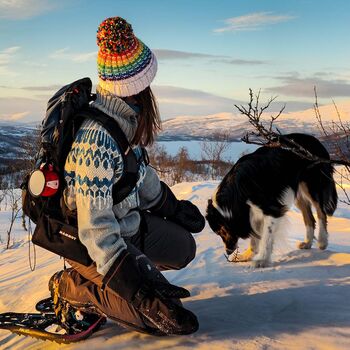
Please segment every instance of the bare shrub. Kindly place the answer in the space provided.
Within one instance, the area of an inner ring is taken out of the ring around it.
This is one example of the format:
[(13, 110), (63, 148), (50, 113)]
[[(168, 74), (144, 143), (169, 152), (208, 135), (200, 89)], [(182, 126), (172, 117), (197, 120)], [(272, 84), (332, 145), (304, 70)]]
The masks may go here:
[(7, 196), (10, 209), (11, 213), (10, 221), (10, 225), (7, 232), (7, 242), (6, 249), (9, 249), (10, 245), (11, 236), (12, 230), (14, 223), (18, 216), (20, 211), (21, 211), (21, 194), (15, 188), (11, 187), (7, 190)]
[(171, 179), (173, 184), (180, 183), (185, 181), (189, 181), (190, 178), (187, 169), (188, 171), (190, 159), (188, 151), (189, 150), (185, 147), (181, 147), (176, 155), (173, 160), (173, 166), (171, 174)]
[[(151, 166), (158, 172), (159, 177), (169, 185), (171, 186), (181, 182), (201, 181), (211, 179), (217, 179), (226, 174), (232, 164), (221, 159), (226, 147), (213, 148), (214, 153), (210, 153), (212, 158), (213, 159), (198, 159), (200, 160), (191, 159), (188, 149), (185, 147), (180, 147), (176, 155), (172, 156), (166, 151), (165, 147), (155, 143), (148, 151)], [(226, 142), (220, 140), (217, 144), (222, 144)], [(208, 141), (208, 144), (211, 143), (215, 144), (215, 141)]]
[(229, 149), (230, 143), (229, 132), (225, 131), (216, 135), (215, 141), (210, 141), (206, 140), (201, 143), (202, 160), (209, 162), (209, 170), (210, 178), (214, 180), (222, 177), (226, 174), (229, 169), (231, 165), (229, 165), (225, 162), (223, 157), (225, 152)]
[(153, 167), (154, 167), (159, 171), (161, 168), (166, 167), (172, 162), (171, 157), (167, 152), (165, 146), (157, 143), (154, 143), (151, 148), (148, 149), (149, 160)]
[(340, 159), (344, 162), (344, 166), (335, 168), (335, 171), (339, 179), (337, 183), (338, 186), (344, 195), (345, 199), (340, 199), (340, 201), (350, 205), (350, 194), (346, 186), (350, 183), (350, 123), (343, 120), (341, 115), (335, 102), (332, 100), (335, 110), (337, 116), (337, 120), (332, 120), (329, 125), (325, 125), (319, 108), (318, 99), (316, 88), (314, 88), (315, 98), (314, 109), (319, 128), (323, 136), (321, 139), (329, 151), (332, 158)]
[(35, 159), (40, 149), (41, 145), (41, 137), (40, 133), (41, 131), (41, 127), (39, 124), (33, 131), (33, 133), (22, 138), (21, 143), (21, 148), (23, 149), (24, 153), (24, 157), (22, 165), (23, 172), (27, 173), (33, 169), (35, 164)]
[(35, 161), (35, 157), (38, 152), (40, 148), (40, 126), (38, 126), (34, 129), (31, 132), (22, 137), (19, 141), (19, 145), (20, 152), (18, 153), (16, 158), (1, 159), (0, 176), (0, 189), (13, 186), (18, 188), (21, 184), (25, 175), (33, 169)]

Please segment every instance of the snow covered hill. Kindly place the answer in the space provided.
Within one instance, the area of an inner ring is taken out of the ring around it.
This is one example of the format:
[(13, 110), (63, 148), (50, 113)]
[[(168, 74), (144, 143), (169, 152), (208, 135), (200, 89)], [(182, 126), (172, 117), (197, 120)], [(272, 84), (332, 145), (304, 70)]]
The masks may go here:
[[(124, 330), (110, 322), (88, 340), (80, 343), (60, 346), (0, 330), (0, 349), (126, 349), (182, 349), (219, 350), (232, 349), (242, 350), (269, 349), (287, 350), (298, 349), (350, 349), (350, 306), (348, 302), (350, 295), (350, 207), (341, 204), (335, 216), (329, 220), (330, 244), (326, 251), (317, 250), (303, 251), (296, 250), (296, 241), (303, 239), (304, 229), (300, 213), (294, 210), (289, 213), (290, 224), (285, 229), (286, 236), (278, 242), (273, 266), (265, 269), (252, 269), (249, 263), (230, 263), (226, 261), (221, 240), (207, 225), (202, 233), (196, 235), (197, 257), (186, 269), (164, 273), (172, 283), (188, 288), (192, 295), (184, 304), (197, 314), (200, 322), (200, 330), (194, 335), (158, 338)], [(35, 301), (48, 296), (47, 282), (52, 274), (63, 267), (63, 260), (37, 247), (37, 269), (32, 273), (28, 266), (28, 245), (25, 241), (26, 237), (18, 221), (15, 228), (16, 247), (5, 252), (4, 244), (0, 245), (0, 312), (11, 311), (34, 311)], [(217, 186), (217, 181), (176, 184), (173, 189), (179, 198), (192, 200), (204, 213), (207, 201)], [(9, 212), (3, 208), (0, 212), (0, 236), (4, 237), (8, 224)], [(241, 251), (248, 242), (241, 242)]]
[[(163, 121), (163, 131), (159, 134), (158, 141), (167, 141), (202, 140), (203, 138), (216, 140), (218, 136), (223, 130), (228, 131), (231, 141), (237, 141), (251, 128), (245, 117), (238, 114), (225, 112), (201, 116), (180, 116)], [(33, 135), (33, 131), (38, 128), (38, 122), (25, 124), (23, 123), (12, 123), (0, 122), (0, 157), (7, 158), (15, 156), (20, 159), (23, 152), (19, 148), (20, 142), (23, 137), (29, 137)], [(284, 133), (293, 132), (304, 132), (312, 134), (318, 134), (319, 130), (316, 119), (314, 110), (310, 104), (310, 109), (297, 112), (286, 113), (282, 114), (276, 122), (276, 126)], [(337, 112), (333, 104), (320, 106), (320, 112), (326, 125), (332, 120), (338, 121)], [(350, 122), (350, 101), (346, 101), (337, 104), (338, 110), (344, 122)]]
[[(181, 116), (167, 120), (163, 122), (163, 131), (159, 137), (159, 141), (177, 140), (204, 139), (202, 138), (216, 139), (218, 134), (223, 130), (228, 131), (231, 140), (239, 140), (251, 127), (246, 117), (242, 116), (237, 113), (218, 113), (216, 114), (201, 116)], [(318, 127), (314, 109), (311, 108), (303, 111), (287, 113), (283, 113), (275, 123), (278, 128), (284, 133), (297, 132), (301, 132), (313, 134), (319, 134), (320, 132)], [(337, 111), (333, 105), (326, 105), (319, 108), (325, 127), (333, 120), (337, 122), (338, 118)], [(350, 122), (350, 101), (337, 104), (338, 111), (344, 122)], [(268, 119), (269, 115), (267, 112), (266, 116)], [(273, 116), (277, 113), (271, 113)]]

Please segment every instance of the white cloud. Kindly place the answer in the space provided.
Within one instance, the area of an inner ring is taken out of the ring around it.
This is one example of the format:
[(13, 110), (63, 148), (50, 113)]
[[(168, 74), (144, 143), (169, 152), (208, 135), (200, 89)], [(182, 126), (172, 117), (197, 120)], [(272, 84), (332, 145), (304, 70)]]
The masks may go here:
[(264, 26), (275, 24), (288, 21), (296, 18), (295, 16), (285, 15), (276, 15), (271, 12), (258, 12), (242, 16), (229, 18), (224, 21), (226, 25), (225, 27), (215, 29), (214, 32), (220, 33), (222, 32), (245, 31), (259, 30)]
[(52, 10), (56, 8), (59, 2), (50, 0), (0, 0), (0, 18), (11, 19), (24, 19), (33, 17)]
[(45, 68), (49, 66), (47, 63), (43, 63), (35, 62), (27, 60), (22, 61), (22, 64), (28, 66), (28, 67), (41, 68)]
[(26, 86), (18, 88), (21, 89), (29, 91), (46, 91), (52, 92), (50, 91), (55, 91), (59, 90), (62, 86), (63, 85), (55, 84), (51, 84), (53, 85), (41, 86)]
[(0, 64), (0, 76), (15, 77), (19, 75), (20, 74), (16, 72), (12, 70), (11, 70), (6, 66), (5, 65), (1, 66)]
[(47, 98), (39, 100), (40, 99), (26, 98), (18, 96), (14, 97), (0, 97), (0, 104), (1, 108), (0, 113), (0, 119), (7, 120), (22, 119), (29, 122), (30, 121), (41, 120), (45, 114), (47, 106)]
[(9, 66), (10, 64), (14, 62), (16, 53), (20, 50), (20, 46), (12, 46), (14, 47), (10, 47), (3, 49), (0, 53), (0, 76), (9, 76), (13, 77), (19, 75), (16, 72), (11, 70)]
[(245, 59), (233, 58), (229, 56), (216, 55), (200, 53), (192, 52), (187, 52), (174, 50), (162, 49), (153, 49), (152, 51), (154, 52), (158, 60), (163, 61), (184, 60), (188, 62), (191, 59), (207, 59), (215, 62), (216, 63), (221, 63), (235, 65), (254, 65), (265, 64), (268, 62), (254, 59)]
[(10, 47), (3, 50), (3, 53), (9, 54), (13, 54), (17, 52), (20, 48), (19, 46), (12, 46), (14, 47)]
[(63, 60), (67, 60), (79, 63), (87, 62), (96, 59), (97, 55), (97, 51), (85, 53), (81, 53), (71, 52), (69, 48), (67, 47), (55, 51), (51, 54), (48, 56), (53, 59)]
[(75, 62), (85, 62), (93, 60), (96, 60), (97, 56), (97, 52), (95, 50), (94, 52), (86, 53), (79, 53), (73, 54), (72, 60)]
[(235, 100), (198, 90), (184, 88), (172, 86), (167, 86), (153, 85), (152, 88), (158, 101), (162, 117), (164, 119), (180, 115), (201, 115), (222, 112), (227, 112), (232, 111), (235, 103), (239, 103), (240, 101)]
[(293, 75), (286, 76), (276, 77), (277, 80), (282, 81), (281, 85), (266, 88), (266, 91), (285, 95), (286, 96), (292, 96), (299, 97), (314, 98), (314, 87), (316, 86), (319, 97), (325, 98), (342, 97), (348, 97), (350, 94), (350, 79), (340, 79), (332, 78), (328, 79), (320, 78), (318, 75), (306, 77), (301, 77), (297, 74), (291, 74)]
[(16, 121), (21, 120), (28, 116), (30, 113), (29, 111), (25, 111), (25, 112), (14, 113), (10, 114), (4, 114), (0, 115), (0, 120), (7, 121)]
[(227, 58), (227, 56), (220, 56), (208, 54), (199, 53), (191, 52), (187, 52), (175, 50), (163, 49), (153, 49), (152, 51), (154, 52), (158, 60), (175, 60), (179, 59), (180, 60), (185, 59), (185, 60), (193, 58)]
[(15, 53), (17, 53), (20, 49), (20, 47), (18, 46), (13, 46), (0, 51), (0, 65), (6, 65), (11, 62)]
[[(221, 112), (236, 112), (234, 105), (246, 104), (246, 101), (228, 98), (203, 91), (172, 86), (158, 85), (153, 85), (152, 89), (159, 103), (161, 114), (163, 120), (181, 115), (189, 115), (198, 116), (211, 114), (215, 114)], [(287, 103), (287, 108), (288, 112), (305, 109), (310, 107), (310, 103), (290, 100), (280, 99), (271, 105), (270, 112), (279, 112), (283, 105)], [(249, 98), (247, 93), (247, 102)]]

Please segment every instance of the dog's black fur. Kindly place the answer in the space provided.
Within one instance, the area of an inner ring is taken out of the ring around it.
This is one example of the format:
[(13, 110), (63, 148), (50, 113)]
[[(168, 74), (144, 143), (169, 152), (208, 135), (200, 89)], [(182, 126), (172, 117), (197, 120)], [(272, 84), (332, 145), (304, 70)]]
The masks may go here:
[[(284, 193), (289, 187), (297, 197), (298, 189), (301, 183), (306, 184), (310, 197), (310, 203), (318, 205), (320, 210), (326, 215), (332, 215), (337, 205), (337, 195), (333, 175), (333, 166), (328, 163), (316, 163), (301, 157), (290, 151), (280, 148), (260, 147), (254, 152), (240, 158), (235, 164), (219, 185), (213, 199), (208, 202), (206, 218), (212, 230), (221, 236), (225, 244), (227, 253), (232, 252), (236, 247), (239, 238), (245, 239), (252, 235), (259, 236), (259, 232), (254, 232), (250, 215), (251, 207), (247, 204), (250, 202), (260, 208), (264, 215), (279, 218), (283, 216), (289, 208), (281, 200)], [(324, 159), (329, 159), (329, 154), (322, 144), (314, 137), (309, 135), (296, 133), (284, 135), (285, 138), (293, 140), (314, 155)]]

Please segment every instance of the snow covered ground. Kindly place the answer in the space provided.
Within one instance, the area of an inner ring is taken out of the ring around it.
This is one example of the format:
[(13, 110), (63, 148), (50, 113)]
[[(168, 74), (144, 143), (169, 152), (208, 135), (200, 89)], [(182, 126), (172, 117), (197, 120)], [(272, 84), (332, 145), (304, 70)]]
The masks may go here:
[[(342, 204), (335, 217), (329, 219), (330, 245), (326, 251), (317, 250), (303, 251), (296, 250), (296, 242), (302, 239), (304, 230), (300, 213), (293, 210), (289, 215), (289, 224), (286, 228), (286, 238), (281, 238), (278, 245), (274, 265), (265, 269), (252, 269), (248, 263), (228, 263), (225, 258), (222, 242), (207, 226), (203, 232), (195, 236), (197, 244), (197, 256), (189, 266), (181, 271), (166, 272), (166, 276), (172, 283), (186, 287), (191, 291), (192, 297), (185, 301), (185, 306), (197, 313), (201, 329), (195, 334), (190, 336), (158, 338), (127, 331), (110, 322), (85, 342), (68, 345), (59, 345), (13, 334), (0, 329), (0, 349), (137, 349), (248, 349), (350, 349), (350, 208)], [(15, 227), (15, 238), (18, 243), (14, 249), (4, 251), (4, 244), (0, 245), (0, 312), (11, 311), (34, 311), (35, 301), (48, 296), (47, 281), (52, 274), (63, 267), (63, 260), (37, 247), (37, 266), (35, 271), (31, 272), (28, 265), (28, 245), (25, 241), (26, 237), (18, 220)], [(192, 200), (204, 213), (207, 200), (215, 189), (217, 182), (175, 184), (173, 189), (179, 198)], [(4, 237), (8, 224), (9, 211), (0, 210), (0, 233)], [(241, 242), (242, 251), (248, 242)]]

